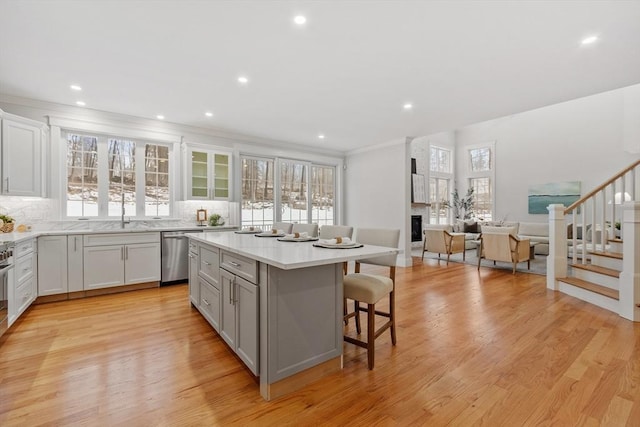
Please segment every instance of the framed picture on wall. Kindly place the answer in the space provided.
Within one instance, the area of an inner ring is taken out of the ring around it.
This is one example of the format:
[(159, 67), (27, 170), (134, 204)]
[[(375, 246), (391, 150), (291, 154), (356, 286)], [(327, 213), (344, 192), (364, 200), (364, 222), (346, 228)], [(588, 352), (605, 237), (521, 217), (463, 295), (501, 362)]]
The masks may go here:
[(426, 203), (427, 201), (426, 196), (426, 192), (425, 179), (424, 175), (418, 174), (412, 174), (412, 203)]

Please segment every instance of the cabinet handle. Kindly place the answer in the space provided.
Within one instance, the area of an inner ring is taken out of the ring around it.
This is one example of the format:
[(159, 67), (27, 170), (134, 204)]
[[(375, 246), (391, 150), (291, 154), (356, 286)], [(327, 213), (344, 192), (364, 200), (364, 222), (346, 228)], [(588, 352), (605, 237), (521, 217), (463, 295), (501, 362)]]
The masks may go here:
[(237, 268), (241, 267), (241, 264), (231, 261), (229, 261), (229, 264)]
[(209, 266), (212, 264), (208, 262), (203, 260), (202, 262), (206, 265)]
[(125, 260), (128, 260), (128, 247), (126, 246), (124, 247), (125, 251)]
[(195, 258), (195, 255), (191, 253), (189, 253), (188, 256), (190, 258)]
[(204, 298), (203, 297), (203, 302), (208, 306), (211, 304)]
[(77, 252), (77, 237), (78, 236), (74, 237), (74, 252)]
[(121, 260), (124, 260), (124, 247), (121, 247)]

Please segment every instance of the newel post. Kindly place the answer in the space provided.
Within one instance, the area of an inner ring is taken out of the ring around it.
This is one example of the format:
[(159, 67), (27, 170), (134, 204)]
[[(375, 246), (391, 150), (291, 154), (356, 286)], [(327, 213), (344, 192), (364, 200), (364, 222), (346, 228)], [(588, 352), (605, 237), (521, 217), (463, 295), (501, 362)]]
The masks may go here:
[(623, 249), (623, 270), (620, 275), (619, 282), (619, 312), (620, 316), (633, 321), (640, 322), (640, 286), (640, 202), (626, 202), (623, 208), (623, 225), (622, 229)]
[(565, 206), (561, 204), (552, 204), (547, 207), (549, 214), (549, 254), (547, 258), (547, 289), (559, 290), (558, 278), (566, 277), (567, 273), (567, 228), (565, 224), (565, 217), (564, 212)]

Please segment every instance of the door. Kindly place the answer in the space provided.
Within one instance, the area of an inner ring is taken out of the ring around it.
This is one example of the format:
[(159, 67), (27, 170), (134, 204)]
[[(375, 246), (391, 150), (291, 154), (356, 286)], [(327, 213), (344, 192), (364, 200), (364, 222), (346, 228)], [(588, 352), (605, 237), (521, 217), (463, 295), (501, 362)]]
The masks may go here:
[(125, 281), (124, 272), (124, 245), (107, 245), (105, 246), (99, 246), (85, 247), (83, 252), (84, 256), (84, 267), (83, 271), (84, 285), (85, 290), (97, 289), (102, 288), (122, 285)]
[(83, 235), (67, 236), (67, 262), (68, 292), (76, 292), (84, 290), (83, 275)]
[(220, 331), (221, 336), (234, 351), (236, 350), (236, 313), (234, 289), (236, 276), (233, 275), (225, 270), (220, 269), (220, 280), (222, 293)]
[(255, 375), (258, 375), (258, 322), (259, 316), (258, 299), (259, 295), (257, 286), (239, 277), (236, 277), (235, 289), (236, 303), (237, 331), (236, 344), (237, 342), (237, 348), (236, 352), (238, 355)]
[(160, 281), (160, 243), (142, 243), (140, 244), (132, 244), (124, 246), (125, 272), (125, 284), (131, 284), (158, 281)]
[(60, 294), (68, 292), (67, 257), (67, 236), (43, 236), (38, 238), (38, 250), (39, 254), (38, 261), (38, 296), (42, 296)]
[(41, 129), (37, 126), (4, 118), (2, 124), (2, 193), (7, 195), (22, 196), (41, 196)]

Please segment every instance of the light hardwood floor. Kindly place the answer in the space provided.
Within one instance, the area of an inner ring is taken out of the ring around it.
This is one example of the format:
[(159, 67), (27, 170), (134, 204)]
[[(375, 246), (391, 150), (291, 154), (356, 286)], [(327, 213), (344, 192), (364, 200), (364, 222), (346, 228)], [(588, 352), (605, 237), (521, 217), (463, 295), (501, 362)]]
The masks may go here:
[(417, 258), (413, 268), (397, 270), (398, 345), (392, 348), (388, 332), (376, 341), (376, 368), (368, 371), (365, 350), (345, 343), (344, 369), (291, 395), (267, 403), (261, 398), (255, 378), (238, 361), (200, 315), (187, 304), (187, 287), (183, 285), (34, 306), (0, 339), (0, 426), (73, 425), (125, 426), (188, 425), (394, 425), (463, 426), (579, 425), (640, 426), (640, 326), (609, 312), (545, 288), (544, 276), (483, 268), (478, 272), (474, 266), (425, 260), (424, 265)]

